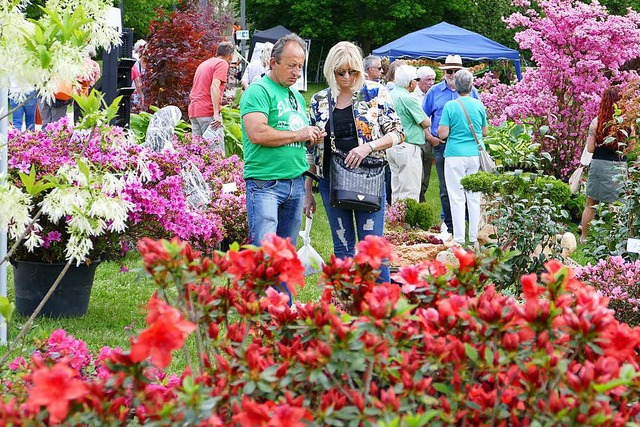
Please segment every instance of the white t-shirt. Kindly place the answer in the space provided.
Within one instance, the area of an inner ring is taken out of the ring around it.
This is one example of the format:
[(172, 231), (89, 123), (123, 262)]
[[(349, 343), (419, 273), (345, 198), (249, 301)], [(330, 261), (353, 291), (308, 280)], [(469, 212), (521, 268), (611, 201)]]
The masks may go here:
[(263, 76), (268, 70), (262, 66), (261, 62), (259, 61), (254, 61), (249, 64), (246, 69), (241, 80), (244, 85), (248, 86), (255, 81)]

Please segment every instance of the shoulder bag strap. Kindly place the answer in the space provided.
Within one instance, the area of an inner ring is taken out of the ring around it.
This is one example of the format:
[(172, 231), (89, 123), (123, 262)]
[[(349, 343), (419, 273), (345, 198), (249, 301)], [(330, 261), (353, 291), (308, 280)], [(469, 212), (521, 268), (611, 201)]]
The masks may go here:
[(335, 144), (335, 137), (333, 117), (333, 111), (334, 107), (331, 91), (330, 88), (328, 92), (329, 114), (330, 137), (330, 139), (332, 152), (337, 152), (337, 151)]
[(467, 112), (460, 98), (456, 100), (461, 107), (469, 125), (469, 127), (479, 149), (479, 150), (483, 150), (483, 148), (479, 141), (475, 131), (475, 129)]

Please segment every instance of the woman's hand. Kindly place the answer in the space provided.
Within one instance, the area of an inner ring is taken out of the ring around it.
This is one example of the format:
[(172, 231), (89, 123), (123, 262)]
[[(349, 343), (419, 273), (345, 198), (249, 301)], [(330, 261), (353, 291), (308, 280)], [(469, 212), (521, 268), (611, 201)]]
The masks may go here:
[(345, 166), (352, 168), (357, 168), (365, 157), (367, 157), (373, 150), (370, 144), (363, 144), (356, 147), (351, 150), (346, 157), (345, 162)]
[(314, 197), (312, 191), (306, 191), (305, 195), (305, 199), (303, 205), (303, 212), (308, 218), (312, 218), (316, 211), (316, 202)]

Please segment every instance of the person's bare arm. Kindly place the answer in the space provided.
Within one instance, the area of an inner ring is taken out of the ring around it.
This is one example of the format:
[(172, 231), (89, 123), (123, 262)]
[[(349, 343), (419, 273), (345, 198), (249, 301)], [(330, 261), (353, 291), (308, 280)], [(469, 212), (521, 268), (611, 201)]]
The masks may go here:
[(587, 147), (587, 151), (590, 153), (594, 153), (595, 151), (595, 135), (596, 127), (592, 125), (590, 125), (588, 129), (588, 135), (586, 143)]
[(263, 113), (259, 112), (246, 113), (242, 118), (246, 132), (251, 143), (269, 147), (277, 147), (297, 142), (304, 142), (309, 141), (310, 145), (315, 145), (323, 140), (327, 133), (316, 126), (308, 126), (296, 131), (277, 130), (269, 126), (267, 118)]
[(483, 126), (481, 132), (482, 130), (482, 136), (485, 137), (488, 135), (488, 126)]
[(222, 126), (221, 110), (220, 99), (220, 88), (221, 80), (213, 78), (210, 88), (210, 94), (212, 102), (213, 108), (213, 120), (210, 126), (216, 129)]
[(450, 130), (449, 126), (444, 126), (440, 125), (438, 128), (438, 136), (441, 140), (445, 140), (448, 138), (450, 131)]

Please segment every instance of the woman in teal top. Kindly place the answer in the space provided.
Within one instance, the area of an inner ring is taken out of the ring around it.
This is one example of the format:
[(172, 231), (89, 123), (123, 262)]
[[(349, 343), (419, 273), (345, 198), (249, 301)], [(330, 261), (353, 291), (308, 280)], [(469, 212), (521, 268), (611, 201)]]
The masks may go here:
[(485, 109), (481, 101), (469, 96), (473, 88), (473, 74), (464, 68), (455, 73), (455, 88), (459, 95), (458, 99), (447, 102), (444, 107), (438, 130), (439, 137), (447, 142), (444, 153), (445, 161), (445, 179), (450, 202), (453, 227), (453, 239), (460, 245), (465, 245), (465, 202), (468, 210), (469, 226), (469, 243), (477, 249), (477, 239), (480, 217), (480, 193), (465, 191), (460, 183), (464, 176), (479, 172), (479, 149), (474, 136), (471, 130), (470, 123), (480, 144), (483, 144), (482, 137), (487, 135), (488, 129)]

